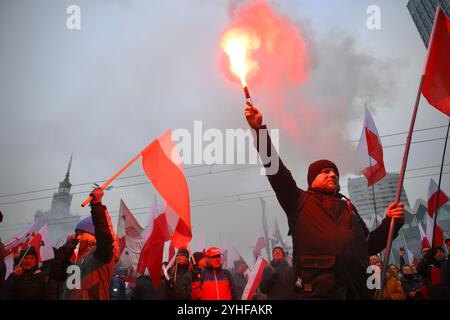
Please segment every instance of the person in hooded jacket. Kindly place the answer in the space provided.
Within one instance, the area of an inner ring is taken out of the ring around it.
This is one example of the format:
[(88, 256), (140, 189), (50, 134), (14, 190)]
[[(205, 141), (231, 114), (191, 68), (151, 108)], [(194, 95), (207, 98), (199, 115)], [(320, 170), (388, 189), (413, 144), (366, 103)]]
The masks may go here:
[(422, 276), (426, 289), (425, 296), (427, 299), (434, 300), (447, 300), (449, 297), (448, 288), (446, 283), (445, 260), (445, 253), (442, 247), (433, 247), (426, 252), (420, 262), (417, 268), (418, 273)]

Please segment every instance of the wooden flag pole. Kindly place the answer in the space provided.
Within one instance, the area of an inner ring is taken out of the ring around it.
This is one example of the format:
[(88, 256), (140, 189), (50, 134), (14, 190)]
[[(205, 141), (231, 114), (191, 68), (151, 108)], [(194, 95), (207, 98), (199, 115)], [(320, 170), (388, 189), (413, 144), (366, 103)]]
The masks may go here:
[[(131, 160), (115, 174), (108, 180), (103, 184), (99, 187), (103, 190), (110, 185), (112, 181), (113, 181), (129, 167), (139, 158), (141, 157), (142, 153), (142, 152), (137, 155)], [(92, 199), (92, 197), (90, 196), (80, 205), (83, 207), (84, 207), (88, 204), (89, 204)]]
[(441, 189), (441, 183), (442, 179), (443, 169), (445, 158), (447, 145), (450, 128), (450, 119), (449, 117), (449, 122), (447, 130), (445, 142), (442, 159), (441, 165), (439, 178), (437, 195), (436, 204), (434, 215), (433, 233), (431, 246), (434, 247), (435, 243), (435, 239), (437, 220), (438, 208), (439, 204), (439, 200)]

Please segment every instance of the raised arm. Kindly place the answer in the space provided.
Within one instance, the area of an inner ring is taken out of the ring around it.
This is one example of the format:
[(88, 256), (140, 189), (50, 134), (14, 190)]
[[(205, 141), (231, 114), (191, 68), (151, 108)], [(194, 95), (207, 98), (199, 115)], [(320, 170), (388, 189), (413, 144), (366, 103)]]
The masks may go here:
[(262, 124), (262, 114), (257, 108), (252, 105), (248, 105), (245, 109), (245, 116), (250, 127), (254, 130), (253, 134), (255, 138), (255, 144), (263, 164), (266, 168), (277, 169), (275, 170), (268, 170), (270, 171), (267, 176), (281, 206), (287, 214), (295, 212), (297, 208), (299, 195), (301, 191), (297, 186), (290, 171), (286, 167), (282, 161), (273, 145), (266, 126)]

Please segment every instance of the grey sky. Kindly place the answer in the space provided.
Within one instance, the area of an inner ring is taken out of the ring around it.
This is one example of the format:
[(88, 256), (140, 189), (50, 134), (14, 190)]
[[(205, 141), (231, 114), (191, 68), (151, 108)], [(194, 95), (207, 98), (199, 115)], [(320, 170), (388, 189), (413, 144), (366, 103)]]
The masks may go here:
[[(217, 68), (220, 36), (229, 21), (227, 1), (203, 0), (153, 1), (43, 1), (1, 0), (0, 5), (0, 144), (2, 152), (0, 159), (0, 195), (5, 194), (54, 187), (63, 179), (70, 155), (74, 154), (71, 176), (72, 184), (106, 179), (150, 142), (167, 129), (185, 128), (192, 131), (194, 120), (202, 120), (204, 128), (247, 128), (243, 113), (243, 96), (238, 84), (230, 83)], [(282, 132), (281, 153), (300, 186), (305, 186), (307, 164), (311, 160), (327, 156), (339, 162), (347, 141), (359, 138), (364, 114), (363, 101), (367, 101), (381, 135), (407, 131), (426, 51), (406, 7), (407, 0), (387, 1), (317, 1), (274, 1), (281, 13), (289, 16), (299, 27), (311, 45), (317, 63), (311, 74), (311, 82), (303, 90), (304, 98), (317, 104), (322, 121), (313, 125), (308, 135), (323, 129), (328, 134), (341, 130), (335, 148), (314, 149), (300, 137), (293, 138)], [(205, 235), (207, 245), (220, 244), (219, 232), (249, 258), (250, 246), (254, 245), (261, 214), (259, 199), (217, 205), (193, 207), (191, 212), (195, 245), (199, 235)], [(229, 173), (188, 178), (192, 200), (218, 197), (271, 189), (266, 179), (255, 168)], [(0, 206), (5, 218), (0, 230), (3, 240), (21, 230), (16, 223), (30, 223), (37, 208), (49, 209), (52, 199)], [(118, 209), (121, 196), (130, 208), (150, 206), (155, 191), (151, 185), (112, 190), (105, 195), (105, 202), (111, 211)], [(409, 169), (440, 164), (443, 141), (412, 145)], [(447, 124), (446, 117), (431, 108), (423, 98), (416, 125), (418, 129)], [(426, 196), (429, 178), (406, 179), (405, 186), (411, 203)], [(382, 30), (372, 32), (366, 28), (366, 8), (373, 3), (381, 7)], [(82, 26), (78, 32), (66, 29), (66, 8), (72, 4), (80, 5)], [(270, 224), (276, 216), (284, 235), (288, 231), (284, 215), (274, 197), (267, 200), (267, 212)], [(403, 148), (389, 148), (384, 151), (387, 171), (400, 170)], [(270, 127), (279, 127), (278, 117), (256, 94), (255, 103), (261, 108)], [(90, 211), (79, 206), (87, 194), (73, 196), (72, 212), (86, 216)], [(0, 203), (52, 195), (52, 191), (35, 194), (0, 198)], [(415, 139), (444, 137), (445, 128), (416, 134)], [(406, 135), (382, 139), (385, 145), (404, 143)], [(144, 177), (116, 182), (115, 186), (146, 181)], [(125, 175), (141, 174), (142, 170), (138, 162)], [(148, 211), (140, 210), (137, 218), (144, 226)], [(207, 167), (185, 171), (189, 175), (208, 171)], [(439, 169), (416, 171), (410, 175), (436, 173)], [(345, 97), (343, 105), (331, 103), (341, 94)], [(443, 188), (448, 194), (450, 185), (444, 175)], [(88, 190), (87, 186), (73, 187), (73, 192)], [(213, 170), (233, 169), (216, 166)], [(335, 106), (344, 108), (337, 113)]]

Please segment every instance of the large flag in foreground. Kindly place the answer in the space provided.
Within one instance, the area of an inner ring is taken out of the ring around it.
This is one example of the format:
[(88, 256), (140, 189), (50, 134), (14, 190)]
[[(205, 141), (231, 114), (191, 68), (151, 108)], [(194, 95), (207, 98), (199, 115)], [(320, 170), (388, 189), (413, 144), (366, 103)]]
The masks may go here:
[(363, 174), (367, 179), (369, 187), (384, 178), (386, 174), (383, 157), (383, 149), (380, 137), (372, 117), (366, 107), (365, 118), (360, 140), (356, 150), (357, 163), (357, 172)]
[[(165, 212), (163, 211), (155, 213), (153, 210), (150, 216), (153, 216), (151, 227), (147, 228), (146, 240), (140, 256), (139, 262), (137, 268), (137, 272), (141, 274), (145, 274), (145, 268), (149, 271), (152, 282), (155, 289), (159, 286), (161, 275), (163, 254), (164, 250), (164, 243), (170, 239), (170, 236), (167, 223)], [(150, 221), (148, 225), (150, 225)]]
[(428, 49), (428, 56), (424, 74), (424, 80), (422, 89), (422, 93), (431, 105), (447, 115), (450, 116), (450, 21), (442, 10), (438, 8), (432, 34)]
[(172, 134), (169, 129), (161, 136), (152, 142), (142, 153), (142, 165), (145, 173), (161, 196), (180, 218), (172, 239), (174, 247), (179, 248), (186, 246), (191, 241), (192, 233), (190, 218), (190, 202), (189, 191), (186, 179), (177, 148), (175, 144), (172, 140)]
[(253, 269), (249, 278), (246, 286), (243, 291), (242, 300), (252, 300), (260, 283), (262, 278), (263, 272), (268, 263), (266, 262), (268, 261), (261, 257), (258, 257), (258, 259)]
[[(438, 190), (438, 186), (432, 178), (429, 183), (428, 192), (428, 204), (426, 230), (427, 237), (429, 242), (432, 246), (442, 246), (444, 241), (444, 236), (443, 231), (437, 223), (435, 225), (435, 215), (441, 207), (449, 201), (448, 197), (442, 190)], [(434, 244), (433, 242), (434, 237)]]

